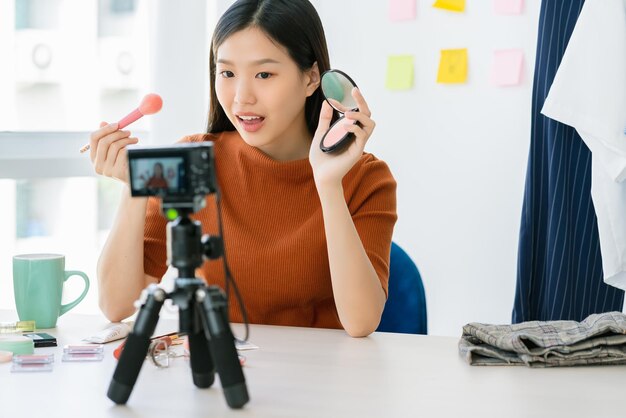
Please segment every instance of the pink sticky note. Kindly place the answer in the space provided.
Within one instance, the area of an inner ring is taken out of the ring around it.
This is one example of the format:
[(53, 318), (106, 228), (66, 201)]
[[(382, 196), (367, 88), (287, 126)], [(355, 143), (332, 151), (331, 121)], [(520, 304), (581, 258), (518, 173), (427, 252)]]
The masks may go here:
[(523, 51), (520, 49), (510, 49), (506, 50), (498, 50), (494, 51), (494, 54), (491, 79), (492, 77), (492, 83), (498, 86), (510, 86), (520, 84), (521, 80), (523, 61)]
[(389, 17), (391, 21), (399, 21), (414, 20), (416, 17), (416, 0), (389, 0)]
[(501, 15), (513, 15), (522, 13), (523, 5), (523, 0), (494, 0), (494, 5), (495, 13)]

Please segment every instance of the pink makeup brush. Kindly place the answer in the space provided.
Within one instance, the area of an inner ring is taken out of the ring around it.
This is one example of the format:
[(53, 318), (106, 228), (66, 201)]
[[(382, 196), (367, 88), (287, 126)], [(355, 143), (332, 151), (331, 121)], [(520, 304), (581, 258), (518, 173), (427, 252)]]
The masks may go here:
[[(118, 129), (122, 129), (146, 115), (154, 114), (160, 111), (163, 103), (162, 99), (159, 95), (152, 93), (145, 95), (138, 107), (123, 118), (118, 123)], [(90, 149), (90, 145), (86, 143), (79, 151), (83, 153)]]

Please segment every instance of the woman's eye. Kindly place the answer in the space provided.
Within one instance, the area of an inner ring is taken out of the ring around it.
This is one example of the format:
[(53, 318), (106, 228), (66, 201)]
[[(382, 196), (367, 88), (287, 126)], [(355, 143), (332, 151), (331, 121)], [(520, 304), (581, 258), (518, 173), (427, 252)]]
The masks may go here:
[(224, 70), (226, 71), (222, 71), (219, 73), (222, 77), (226, 78), (230, 78), (234, 76), (234, 75), (232, 71)]
[(257, 78), (266, 79), (270, 78), (271, 76), (271, 74), (267, 72), (262, 72), (257, 74)]

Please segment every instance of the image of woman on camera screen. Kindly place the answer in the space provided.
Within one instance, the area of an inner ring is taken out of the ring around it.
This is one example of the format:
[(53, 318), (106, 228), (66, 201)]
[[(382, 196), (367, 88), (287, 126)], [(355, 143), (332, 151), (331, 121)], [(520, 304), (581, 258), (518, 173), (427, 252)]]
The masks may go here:
[[(355, 123), (344, 126), (356, 138), (338, 152), (322, 152), (319, 144), (334, 119), (332, 107), (325, 101), (320, 87), (322, 74), (331, 68), (323, 26), (313, 5), (307, 0), (237, 0), (222, 16), (215, 27), (210, 52), (210, 106), (207, 133), (184, 137), (181, 142), (213, 141), (217, 176), (221, 191), (224, 243), (230, 270), (239, 288), (251, 323), (344, 329), (351, 337), (367, 336), (377, 328), (387, 296), (391, 240), (396, 218), (396, 183), (386, 163), (363, 151), (375, 128), (369, 106), (358, 87), (349, 91), (357, 106), (344, 116)], [(166, 222), (157, 198), (132, 198), (126, 193), (98, 263), (99, 300), (102, 311), (111, 321), (119, 321), (135, 313), (133, 303), (146, 286), (160, 281), (166, 270)], [(138, 141), (127, 131), (117, 130), (117, 125), (104, 123), (90, 136), (91, 158), (96, 172), (119, 179), (128, 187), (125, 147)], [(202, 223), (203, 233), (219, 234), (215, 194), (207, 196), (206, 207), (193, 215)], [(222, 260), (205, 261), (199, 272), (207, 283), (225, 287)], [(241, 322), (243, 318), (236, 302), (229, 303), (230, 321)]]
[(162, 163), (156, 162), (153, 167), (152, 174), (145, 182), (145, 188), (150, 189), (166, 189), (169, 187), (168, 182), (164, 175), (164, 168)]

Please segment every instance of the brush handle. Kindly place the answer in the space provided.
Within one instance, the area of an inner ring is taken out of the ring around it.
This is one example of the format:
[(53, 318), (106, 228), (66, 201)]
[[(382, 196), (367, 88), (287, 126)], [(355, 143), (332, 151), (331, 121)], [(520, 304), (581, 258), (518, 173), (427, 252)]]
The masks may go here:
[(118, 129), (122, 129), (132, 123), (144, 116), (139, 110), (138, 108), (137, 108), (123, 118), (118, 122)]

